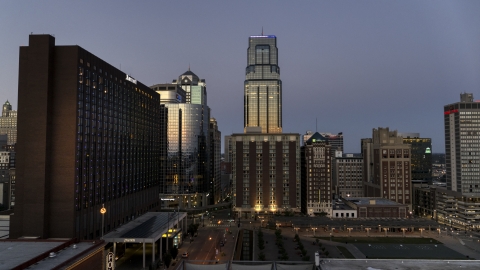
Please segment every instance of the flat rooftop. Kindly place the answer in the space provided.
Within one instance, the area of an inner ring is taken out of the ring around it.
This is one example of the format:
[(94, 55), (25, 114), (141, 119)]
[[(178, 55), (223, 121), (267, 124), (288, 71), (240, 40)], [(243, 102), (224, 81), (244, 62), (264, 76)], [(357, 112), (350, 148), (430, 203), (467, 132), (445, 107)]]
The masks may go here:
[(402, 205), (402, 204), (380, 197), (349, 197), (345, 198), (342, 198), (357, 205), (385, 205), (398, 206)]
[(103, 236), (103, 239), (107, 242), (118, 242), (141, 243), (145, 242), (150, 243), (154, 242), (160, 238), (167, 230), (183, 220), (187, 216), (187, 212), (148, 212), (140, 216)]
[[(89, 250), (93, 248), (99, 248), (104, 245), (98, 241), (96, 243), (90, 242), (69, 243), (70, 239), (66, 240), (21, 240), (14, 239), (10, 240), (4, 240), (0, 241), (0, 269), (12, 269), (32, 259), (39, 258), (39, 261), (31, 264), (33, 265), (24, 265), (30, 269), (52, 269)], [(53, 250), (57, 250), (54, 257), (50, 257), (48, 256)], [(46, 254), (47, 256), (42, 256)]]

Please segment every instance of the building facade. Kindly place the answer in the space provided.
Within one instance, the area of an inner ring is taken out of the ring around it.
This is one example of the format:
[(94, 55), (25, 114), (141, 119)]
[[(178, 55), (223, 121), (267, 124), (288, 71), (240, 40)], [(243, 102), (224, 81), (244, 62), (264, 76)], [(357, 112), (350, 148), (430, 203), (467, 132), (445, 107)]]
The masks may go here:
[(201, 79), (189, 69), (186, 72), (179, 76), (178, 81), (174, 81), (173, 83), (177, 83), (186, 93), (186, 103), (205, 105), (207, 105), (207, 100), (206, 83), (204, 79)]
[[(161, 121), (162, 107), (158, 94), (140, 82), (112, 66), (79, 46), (55, 46), (55, 37), (48, 35), (30, 35), (28, 46), (20, 47), (19, 82), (18, 98), (20, 114), (18, 120), (18, 140), (16, 162), (15, 209), (11, 221), (10, 238), (22, 237), (96, 239), (104, 232), (110, 231), (146, 212), (159, 210), (159, 188), (162, 177), (161, 162), (162, 146), (166, 143), (162, 140), (161, 127), (166, 124)], [(102, 217), (100, 210), (103, 206), (108, 210)]]
[[(219, 138), (218, 124), (210, 122), (210, 109), (207, 105), (207, 96), (205, 80), (201, 79), (189, 69), (170, 84), (157, 84), (149, 87), (160, 95), (160, 100), (167, 110), (167, 143), (165, 172), (166, 176), (165, 181), (162, 186), (160, 195), (163, 208), (194, 208), (201, 207), (215, 203), (215, 196), (216, 178), (220, 179), (220, 167), (219, 160), (220, 142), (215, 140)], [(211, 135), (215, 135), (212, 139)]]
[(218, 124), (215, 118), (210, 118), (209, 129), (210, 151), (210, 174), (211, 180), (209, 184), (210, 189), (210, 193), (209, 198), (211, 195), (210, 204), (215, 204), (221, 202), (222, 197), (221, 188), (221, 169), (220, 165), (221, 161), (221, 133), (218, 128)]
[(302, 208), (303, 213), (311, 216), (325, 213), (329, 216), (331, 216), (333, 187), (332, 179), (331, 156), (330, 152), (331, 150), (330, 146), (325, 138), (317, 132), (312, 135), (304, 144), (301, 148), (301, 186)]
[(364, 195), (367, 197), (380, 197), (394, 201), (402, 204), (409, 205), (411, 210), (412, 199), (411, 172), (411, 146), (403, 143), (403, 139), (397, 135), (397, 131), (389, 131), (389, 127), (383, 128), (373, 129), (372, 139), (362, 139), (363, 167), (363, 179)]
[[(168, 111), (167, 130), (167, 150), (166, 173), (166, 181), (162, 187), (161, 194), (173, 194), (177, 195), (193, 193), (207, 193), (209, 190), (209, 146), (210, 144), (208, 139), (209, 131), (209, 110), (207, 106), (198, 104), (180, 103), (167, 103), (164, 104)], [(171, 205), (173, 208), (177, 205)]]
[(432, 184), (432, 145), (431, 138), (421, 138), (419, 133), (398, 133), (399, 136), (403, 138), (403, 143), (411, 145), (411, 162), (412, 170), (411, 172), (412, 180), (420, 180), (429, 184)]
[(2, 115), (0, 118), (0, 135), (5, 133), (8, 137), (8, 144), (11, 145), (15, 144), (17, 140), (17, 112), (16, 110), (12, 110), (12, 107), (8, 100), (4, 103), (4, 104), (2, 108)]
[(446, 157), (446, 175), (447, 189), (459, 192), (466, 196), (480, 197), (480, 115), (480, 103), (473, 100), (473, 94), (468, 93), (464, 93), (460, 95), (462, 101), (444, 106), (445, 145)]
[(247, 52), (247, 58), (246, 79), (244, 85), (244, 131), (251, 127), (256, 127), (261, 129), (261, 133), (282, 133), (282, 83), (280, 79), (280, 69), (278, 65), (278, 52), (276, 40), (276, 36), (270, 35), (266, 36), (263, 35), (259, 36), (249, 36), (249, 46)]
[(352, 154), (346, 154), (341, 157), (336, 157), (333, 161), (333, 169), (335, 177), (334, 181), (334, 185), (336, 193), (341, 197), (364, 197), (363, 182), (363, 157), (359, 156), (355, 156)]
[(233, 156), (232, 168), (233, 190), (233, 206), (235, 211), (240, 215), (244, 217), (253, 216), (256, 214), (288, 212), (300, 212), (301, 208), (300, 163), (300, 139), (299, 134), (284, 133), (270, 134), (244, 133), (246, 134), (232, 134), (233, 142), (232, 148)]

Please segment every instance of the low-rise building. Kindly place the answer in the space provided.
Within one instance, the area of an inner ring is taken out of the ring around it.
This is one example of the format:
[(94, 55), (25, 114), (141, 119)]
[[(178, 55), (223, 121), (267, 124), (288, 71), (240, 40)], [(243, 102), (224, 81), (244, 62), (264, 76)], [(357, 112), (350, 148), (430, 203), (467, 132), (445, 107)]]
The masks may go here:
[(408, 205), (398, 203), (394, 201), (379, 197), (348, 197), (346, 198), (342, 198), (342, 201), (348, 206), (357, 211), (357, 217), (362, 218), (405, 218), (407, 214)]

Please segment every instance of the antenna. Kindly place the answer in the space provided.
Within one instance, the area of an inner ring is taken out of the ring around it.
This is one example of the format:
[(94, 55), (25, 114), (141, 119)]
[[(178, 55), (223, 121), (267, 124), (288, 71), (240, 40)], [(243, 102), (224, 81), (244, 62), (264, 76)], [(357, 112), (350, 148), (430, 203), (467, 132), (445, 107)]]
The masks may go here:
[(318, 132), (318, 118), (316, 118), (316, 132)]
[(264, 35), (263, 26), (262, 27), (262, 35), (261, 33), (262, 37)]

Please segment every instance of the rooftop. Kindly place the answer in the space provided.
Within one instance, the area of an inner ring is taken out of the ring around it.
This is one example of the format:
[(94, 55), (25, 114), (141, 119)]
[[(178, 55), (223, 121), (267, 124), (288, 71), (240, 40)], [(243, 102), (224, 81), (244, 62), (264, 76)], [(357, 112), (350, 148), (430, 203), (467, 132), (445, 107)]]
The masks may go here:
[(12, 269), (19, 266), (23, 269), (29, 267), (29, 269), (52, 269), (64, 265), (68, 265), (76, 261), (77, 256), (77, 260), (81, 259), (82, 254), (86, 255), (98, 248), (103, 247), (104, 243), (103, 241), (91, 242), (85, 242), (73, 243), (73, 241), (69, 239), (59, 240), (36, 240), (13, 239), (9, 240), (0, 240), (0, 269)]
[(357, 205), (400, 205), (402, 204), (380, 197), (346, 197), (342, 198)]

